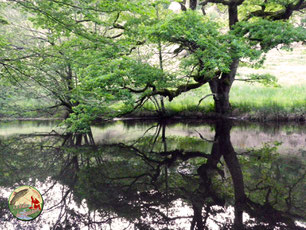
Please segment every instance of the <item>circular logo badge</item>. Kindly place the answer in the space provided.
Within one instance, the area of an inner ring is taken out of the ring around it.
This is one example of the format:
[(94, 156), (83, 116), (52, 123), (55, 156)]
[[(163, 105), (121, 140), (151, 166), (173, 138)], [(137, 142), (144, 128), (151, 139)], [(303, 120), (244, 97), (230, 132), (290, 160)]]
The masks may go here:
[(29, 186), (22, 186), (17, 188), (11, 193), (11, 194), (9, 198), (9, 208), (12, 214), (17, 218), (25, 221), (32, 220), (39, 216), (42, 211), (43, 207), (43, 199), (41, 195), (37, 189), (33, 187)]

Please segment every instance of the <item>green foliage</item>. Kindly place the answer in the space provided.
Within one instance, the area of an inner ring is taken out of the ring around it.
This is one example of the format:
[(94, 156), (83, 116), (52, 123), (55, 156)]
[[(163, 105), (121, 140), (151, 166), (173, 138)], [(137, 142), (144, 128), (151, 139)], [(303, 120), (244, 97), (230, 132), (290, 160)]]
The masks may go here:
[(220, 28), (218, 24), (202, 16), (198, 13), (193, 11), (187, 11), (186, 13), (178, 14), (169, 14), (166, 18), (150, 28), (149, 29), (145, 28), (147, 31), (150, 39), (155, 42), (159, 39), (162, 41), (180, 45), (181, 49), (185, 49), (192, 53), (187, 59), (182, 61), (182, 68), (187, 68), (191, 66), (197, 66), (201, 63), (205, 66), (199, 71), (203, 71), (199, 74), (203, 74), (209, 71), (215, 70), (216, 68), (223, 72), (228, 72), (229, 70), (228, 66), (231, 61), (231, 58), (227, 51), (228, 43), (227, 37), (219, 33)]
[(306, 29), (302, 27), (295, 27), (288, 22), (280, 21), (272, 21), (264, 19), (255, 19), (251, 22), (240, 22), (236, 24), (233, 33), (237, 36), (245, 38), (248, 43), (252, 48), (256, 48), (257, 45), (260, 45), (262, 52), (267, 52), (281, 44), (284, 47), (289, 47), (291, 43), (295, 42), (306, 41)]
[(274, 76), (270, 74), (251, 74), (246, 76), (247, 81), (252, 82), (254, 82), (259, 83), (265, 86), (279, 87), (281, 85), (277, 84), (277, 78)]
[(7, 21), (0, 16), (0, 24), (3, 25), (7, 25), (9, 23)]

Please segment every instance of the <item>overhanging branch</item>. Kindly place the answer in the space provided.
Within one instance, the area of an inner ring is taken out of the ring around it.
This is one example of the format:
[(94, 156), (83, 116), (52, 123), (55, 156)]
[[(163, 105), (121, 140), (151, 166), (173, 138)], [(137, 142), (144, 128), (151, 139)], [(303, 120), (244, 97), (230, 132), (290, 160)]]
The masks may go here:
[(168, 97), (169, 99), (169, 101), (171, 101), (176, 97), (185, 92), (187, 92), (193, 89), (199, 88), (201, 86), (208, 82), (210, 80), (205, 80), (195, 83), (186, 84), (178, 86), (176, 89), (172, 90), (168, 89), (164, 89), (158, 90), (152, 92), (148, 95), (146, 96), (162, 95), (160, 96)]
[(208, 4), (209, 3), (219, 3), (225, 5), (230, 5), (231, 1), (223, 0), (206, 0), (198, 4), (204, 6)]
[(265, 7), (264, 7), (260, 10), (255, 11), (251, 12), (250, 13), (246, 18), (245, 21), (246, 21), (253, 17), (257, 17), (268, 18), (272, 20), (286, 20), (290, 18), (294, 11), (298, 11), (306, 8), (306, 4), (305, 0), (300, 0), (295, 4), (291, 3), (286, 6), (285, 7), (284, 9), (277, 11), (273, 12), (269, 11), (265, 11)]

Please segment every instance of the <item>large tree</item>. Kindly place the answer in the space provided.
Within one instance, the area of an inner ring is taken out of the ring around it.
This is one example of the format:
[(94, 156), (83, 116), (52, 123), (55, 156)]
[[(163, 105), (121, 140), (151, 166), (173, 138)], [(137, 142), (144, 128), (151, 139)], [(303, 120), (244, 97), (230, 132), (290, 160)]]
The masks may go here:
[[(158, 90), (153, 89), (147, 96), (158, 94), (166, 96), (171, 100), (175, 97), (182, 93), (202, 86), (208, 82), (215, 102), (215, 111), (220, 114), (225, 114), (230, 113), (231, 108), (229, 98), (230, 90), (235, 79), (239, 63), (242, 59), (252, 67), (259, 67), (263, 65), (265, 58), (265, 54), (272, 49), (281, 47), (288, 48), (294, 42), (304, 41), (306, 38), (306, 33), (305, 28), (292, 26), (294, 25), (288, 21), (295, 11), (300, 11), (306, 8), (306, 3), (303, 1), (245, 1), (241, 0), (237, 1), (207, 0), (198, 4), (197, 1), (190, 1), (190, 9), (195, 10), (197, 5), (202, 6), (202, 16), (197, 12), (188, 11), (181, 2), (183, 12), (175, 15), (169, 15), (149, 28), (148, 34), (157, 41), (161, 40), (177, 46), (178, 48), (174, 50), (175, 55), (185, 51), (179, 59), (182, 68), (189, 71), (186, 75), (182, 70), (179, 75), (180, 79), (185, 79), (184, 83), (175, 87), (165, 88)], [(214, 4), (226, 11), (226, 21), (219, 18), (214, 19), (206, 15), (205, 8)], [(246, 80), (253, 81), (274, 81), (273, 77), (266, 75), (252, 75)], [(228, 26), (223, 26), (225, 21)]]
[[(158, 107), (160, 102), (155, 98), (158, 94), (171, 100), (183, 93), (200, 87), (205, 84), (209, 84), (215, 103), (215, 111), (220, 114), (226, 114), (230, 113), (229, 93), (236, 76), (238, 65), (242, 58), (248, 65), (257, 67), (263, 64), (265, 54), (270, 50), (276, 47), (283, 46), (288, 48), (292, 43), (305, 40), (306, 34), (304, 28), (295, 27), (289, 20), (296, 11), (303, 10), (306, 6), (305, 1), (287, 1), (211, 0), (202, 2), (192, 1), (187, 5), (181, 1), (182, 12), (174, 13), (167, 9), (170, 1), (144, 1), (140, 0), (128, 1), (72, 1), (52, 0), (48, 1), (34, 0), (19, 1), (13, 0), (18, 4), (35, 15), (33, 22), (40, 28), (50, 30), (53, 37), (66, 42), (65, 49), (69, 50), (69, 64), (78, 77), (78, 89), (70, 100), (75, 102), (73, 120), (80, 120), (79, 114), (86, 114), (89, 120), (100, 114), (115, 116), (140, 107), (151, 98)], [(213, 18), (206, 15), (206, 8), (215, 4), (223, 9), (227, 18), (218, 17)], [(252, 75), (249, 80), (270, 80), (266, 76)], [(197, 11), (201, 6), (203, 11)], [(117, 112), (123, 108), (127, 110)], [(119, 106), (125, 103), (125, 107)]]

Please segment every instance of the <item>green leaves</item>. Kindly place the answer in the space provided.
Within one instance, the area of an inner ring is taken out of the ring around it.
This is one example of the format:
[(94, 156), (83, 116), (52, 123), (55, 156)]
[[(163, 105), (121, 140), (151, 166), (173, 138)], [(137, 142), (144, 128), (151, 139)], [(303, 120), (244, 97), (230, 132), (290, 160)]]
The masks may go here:
[[(164, 41), (167, 41), (175, 43), (184, 43), (191, 46), (194, 41), (194, 45), (204, 47), (211, 41), (214, 36), (218, 36), (218, 25), (215, 23), (201, 16), (196, 12), (192, 11), (188, 11), (180, 14), (170, 14), (163, 20), (151, 27), (148, 32), (152, 39), (160, 38)], [(208, 39), (208, 41), (204, 40)]]
[(228, 45), (229, 41), (228, 37), (220, 32), (220, 26), (215, 22), (214, 22), (194, 11), (188, 11), (180, 14), (170, 14), (163, 20), (155, 24), (147, 29), (147, 33), (149, 40), (153, 42), (162, 41), (171, 44), (180, 46), (180, 51), (184, 50), (188, 52), (188, 55), (181, 59), (182, 69), (194, 66), (199, 66), (198, 69), (201, 75), (207, 74), (211, 71), (219, 70), (222, 72), (228, 72), (230, 63), (232, 58), (228, 50)]
[(260, 45), (262, 52), (267, 52), (272, 49), (280, 45), (288, 47), (291, 43), (295, 42), (304, 41), (306, 40), (306, 29), (302, 27), (295, 27), (291, 24), (287, 22), (279, 21), (271, 21), (264, 19), (258, 19), (251, 22), (241, 22), (236, 24), (233, 33), (237, 36), (243, 37), (250, 46), (255, 49), (257, 45)]
[(261, 84), (265, 86), (276, 87), (280, 87), (278, 83), (277, 82), (277, 78), (274, 76), (270, 74), (249, 74), (251, 75), (247, 75), (245, 81), (252, 83), (257, 83)]
[(7, 25), (8, 24), (7, 20), (3, 19), (0, 14), (0, 25)]

